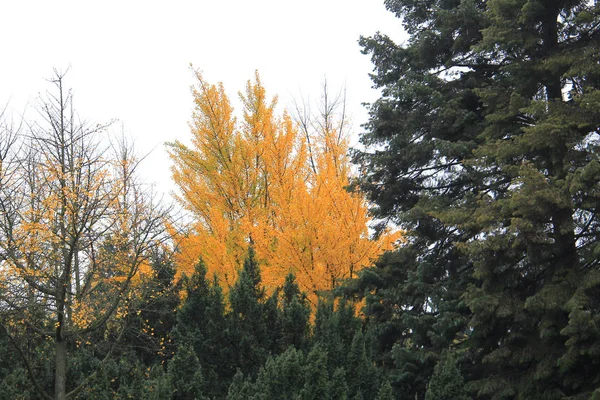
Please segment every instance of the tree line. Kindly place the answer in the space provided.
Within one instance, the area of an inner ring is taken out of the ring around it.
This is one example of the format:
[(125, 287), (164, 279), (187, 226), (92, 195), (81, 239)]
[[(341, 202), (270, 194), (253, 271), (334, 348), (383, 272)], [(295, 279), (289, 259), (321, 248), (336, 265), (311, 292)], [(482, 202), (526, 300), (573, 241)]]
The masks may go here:
[[(78, 124), (58, 74), (55, 89), (39, 106), (46, 121), (28, 126), (24, 136), (4, 118), (0, 146), (0, 398), (313, 399), (600, 399), (600, 283), (598, 207), (600, 203), (600, 4), (577, 0), (387, 0), (384, 5), (401, 20), (409, 39), (400, 45), (381, 33), (359, 39), (373, 63), (372, 83), (382, 91), (360, 136), (362, 146), (347, 153), (343, 108), (326, 93), (316, 116), (301, 107), (278, 116), (257, 75), (240, 96), (243, 115), (239, 123), (222, 85), (212, 85), (197, 73), (191, 146), (176, 142), (168, 145), (181, 202), (194, 220), (188, 230), (176, 225), (135, 179), (136, 161), (125, 141), (114, 142), (112, 157), (104, 157), (90, 141), (101, 127)], [(358, 175), (349, 178), (350, 161), (358, 167)], [(402, 240), (383, 223), (401, 228)]]

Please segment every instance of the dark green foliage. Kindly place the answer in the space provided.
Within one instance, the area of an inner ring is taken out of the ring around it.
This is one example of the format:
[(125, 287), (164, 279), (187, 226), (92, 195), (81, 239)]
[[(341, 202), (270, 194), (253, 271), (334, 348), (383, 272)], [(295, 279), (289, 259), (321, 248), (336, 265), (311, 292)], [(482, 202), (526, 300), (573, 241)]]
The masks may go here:
[(425, 396), (425, 400), (469, 400), (464, 389), (464, 380), (457, 366), (456, 361), (451, 352), (447, 351), (442, 354), (442, 357), (435, 367)]
[(304, 369), (304, 386), (300, 391), (300, 399), (304, 400), (323, 399), (329, 399), (327, 363), (327, 353), (321, 345), (316, 345), (311, 350), (307, 357)]
[(202, 395), (204, 383), (200, 363), (192, 347), (188, 345), (183, 345), (178, 348), (176, 353), (172, 359), (168, 362), (168, 376), (171, 386), (174, 390), (172, 400), (182, 400), (205, 399)]
[(260, 269), (255, 257), (254, 251), (251, 246), (238, 279), (231, 289), (229, 296), (231, 311), (228, 315), (226, 336), (233, 350), (232, 357), (228, 362), (240, 368), (244, 375), (256, 376), (261, 366), (266, 360), (268, 353), (265, 347), (268, 342), (268, 331), (264, 315), (264, 308), (265, 294), (264, 289), (261, 285)]
[(303, 373), (304, 357), (302, 352), (297, 350), (293, 347), (289, 347), (284, 353), (275, 358), (269, 357), (265, 364), (261, 369), (256, 380), (255, 389), (260, 398), (271, 399), (277, 400), (292, 399), (298, 393), (304, 384)]
[(286, 278), (283, 288), (282, 308), (280, 325), (281, 329), (281, 337), (280, 342), (281, 348), (286, 348), (292, 345), (298, 349), (303, 349), (307, 342), (310, 331), (309, 328), (309, 321), (311, 310), (305, 294), (301, 293), (293, 274), (289, 274)]
[(227, 400), (244, 400), (251, 399), (254, 392), (253, 385), (249, 381), (245, 379), (243, 373), (238, 369), (235, 374), (229, 389), (227, 396)]
[(367, 357), (366, 353), (364, 336), (361, 330), (357, 330), (352, 341), (346, 364), (347, 371), (346, 375), (349, 389), (349, 393), (360, 393), (366, 398), (375, 398), (379, 387), (377, 370), (372, 362)]
[(331, 400), (347, 400), (349, 390), (348, 385), (346, 379), (346, 375), (344, 367), (340, 366), (335, 370), (331, 379), (329, 383), (329, 396)]
[(377, 400), (394, 400), (395, 398), (393, 394), (393, 390), (389, 381), (385, 379), (380, 388), (377, 396)]
[(237, 365), (235, 363), (234, 351), (229, 339), (225, 334), (228, 328), (222, 291), (217, 281), (209, 282), (206, 277), (206, 269), (203, 263), (198, 262), (194, 275), (186, 279), (183, 284), (186, 292), (185, 300), (177, 315), (178, 322), (174, 334), (176, 342), (184, 346), (191, 345), (200, 364), (205, 383), (204, 391), (207, 395), (224, 397), (227, 392), (229, 384), (235, 373)]
[(596, 328), (599, 252), (600, 161), (598, 155), (600, 143), (600, 9), (596, 2), (574, 0), (552, 1), (524, 0), (434, 0), (430, 1), (388, 0), (386, 6), (402, 19), (411, 38), (401, 47), (382, 35), (360, 39), (366, 53), (370, 53), (375, 66), (373, 80), (383, 95), (370, 109), (371, 117), (361, 140), (367, 149), (354, 154), (366, 177), (359, 183), (377, 205), (374, 213), (383, 218), (390, 218), (408, 231), (407, 246), (379, 260), (376, 268), (365, 271), (351, 289), (367, 298), (366, 314), (376, 339), (375, 357), (389, 372), (390, 381), (400, 398), (422, 398), (443, 349), (454, 347), (466, 349), (463, 373), (471, 397), (481, 399), (511, 398), (530, 399), (588, 398), (600, 382), (598, 362), (600, 335)]
[(339, 304), (335, 308), (333, 299), (320, 299), (316, 311), (313, 341), (323, 347), (328, 355), (328, 372), (333, 373), (338, 367), (346, 365), (348, 352), (351, 346), (354, 335), (359, 328), (361, 323), (359, 319), (355, 317), (353, 307), (344, 299), (339, 299)]

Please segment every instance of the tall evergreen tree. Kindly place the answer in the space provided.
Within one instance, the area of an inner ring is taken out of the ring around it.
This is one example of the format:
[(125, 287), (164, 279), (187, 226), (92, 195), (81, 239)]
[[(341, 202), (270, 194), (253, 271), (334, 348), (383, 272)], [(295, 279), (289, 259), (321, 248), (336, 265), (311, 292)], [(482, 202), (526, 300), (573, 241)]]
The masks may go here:
[(422, 398), (440, 351), (450, 345), (470, 348), (471, 368), (465, 368), (466, 384), (475, 398), (505, 398), (550, 399), (590, 395), (600, 384), (597, 352), (600, 336), (595, 329), (600, 281), (598, 274), (598, 219), (600, 172), (598, 152), (600, 141), (600, 6), (595, 2), (579, 0), (434, 0), (428, 1), (386, 0), (386, 7), (402, 19), (410, 39), (402, 46), (379, 34), (360, 41), (375, 63), (374, 84), (382, 90), (382, 97), (370, 107), (371, 117), (361, 141), (368, 149), (355, 155), (364, 172), (363, 188), (369, 192), (380, 218), (391, 218), (410, 232), (405, 248), (382, 259), (374, 270), (365, 272), (357, 285), (360, 293), (368, 288), (367, 313), (378, 335), (380, 361), (396, 370), (390, 376), (402, 396)]
[(200, 364), (205, 382), (204, 391), (208, 396), (225, 397), (228, 387), (236, 371), (236, 367), (233, 361), (235, 352), (224, 334), (227, 328), (224, 300), (221, 289), (217, 281), (210, 282), (206, 276), (206, 268), (201, 260), (196, 266), (194, 275), (185, 279), (183, 283), (186, 295), (183, 304), (177, 314), (178, 322), (174, 334), (176, 343), (180, 346), (191, 345)]
[(281, 345), (283, 349), (289, 346), (293, 346), (298, 349), (302, 349), (307, 342), (310, 331), (310, 326), (309, 321), (311, 310), (306, 295), (301, 292), (293, 274), (289, 274), (286, 278), (283, 288), (282, 306), (281, 315)]
[(244, 375), (256, 376), (261, 366), (266, 361), (268, 354), (266, 350), (268, 343), (267, 327), (265, 322), (264, 311), (265, 291), (261, 284), (260, 269), (253, 248), (250, 247), (241, 272), (237, 281), (231, 289), (229, 296), (231, 310), (228, 316), (228, 325), (226, 336), (230, 346), (234, 350), (231, 358), (228, 362), (240, 368)]

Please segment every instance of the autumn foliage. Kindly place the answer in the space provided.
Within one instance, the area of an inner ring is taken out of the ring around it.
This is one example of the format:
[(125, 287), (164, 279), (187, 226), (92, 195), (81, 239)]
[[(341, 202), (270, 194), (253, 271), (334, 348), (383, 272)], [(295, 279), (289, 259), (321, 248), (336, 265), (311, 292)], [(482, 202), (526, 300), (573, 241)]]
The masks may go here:
[(351, 277), (385, 250), (391, 248), (400, 235), (387, 233), (374, 240), (369, 237), (369, 219), (365, 199), (361, 194), (347, 191), (349, 168), (346, 137), (341, 124), (335, 120), (331, 104), (326, 104), (319, 120), (309, 124), (296, 123), (287, 112), (276, 115), (276, 99), (268, 99), (258, 75), (253, 82), (248, 82), (245, 93), (240, 93), (243, 110), (241, 121), (237, 120), (232, 106), (222, 84), (214, 85), (205, 81), (200, 73), (196, 73), (198, 82), (193, 91), (195, 108), (190, 126), (192, 135), (191, 147), (179, 142), (170, 144), (170, 156), (174, 163), (173, 178), (180, 190), (179, 200), (194, 217), (190, 231), (178, 236), (182, 266), (192, 266), (202, 257), (210, 273), (215, 273), (226, 286), (234, 284), (248, 247), (252, 243), (262, 267), (263, 279), (267, 288), (281, 285), (289, 271), (295, 273), (300, 286), (310, 293), (330, 289), (343, 279)]

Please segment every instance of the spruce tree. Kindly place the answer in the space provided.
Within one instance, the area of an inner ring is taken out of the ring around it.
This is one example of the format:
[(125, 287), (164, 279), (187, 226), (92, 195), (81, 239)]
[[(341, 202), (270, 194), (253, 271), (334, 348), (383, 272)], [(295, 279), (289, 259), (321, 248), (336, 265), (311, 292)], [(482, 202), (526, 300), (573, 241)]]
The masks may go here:
[(346, 380), (346, 373), (344, 367), (340, 366), (335, 370), (331, 379), (329, 383), (329, 398), (332, 400), (348, 400), (348, 395), (349, 389)]
[(377, 396), (377, 400), (394, 400), (395, 398), (393, 393), (393, 389), (388, 379), (384, 380), (380, 388)]
[(392, 370), (390, 376), (402, 396), (422, 398), (436, 360), (445, 348), (458, 345), (470, 350), (464, 373), (473, 398), (506, 398), (549, 399), (591, 395), (600, 380), (597, 352), (600, 336), (593, 326), (598, 322), (598, 259), (600, 162), (598, 157), (600, 125), (600, 7), (596, 2), (575, 0), (434, 0), (430, 1), (388, 0), (385, 6), (403, 20), (409, 39), (401, 46), (381, 34), (361, 39), (365, 52), (371, 54), (375, 67), (373, 79), (383, 96), (371, 106), (369, 123), (361, 140), (367, 149), (354, 155), (365, 173), (361, 184), (377, 205), (375, 212), (407, 229), (407, 245), (396, 253), (383, 258), (373, 270), (364, 272), (354, 290), (367, 294), (367, 314), (378, 336), (378, 361)]

